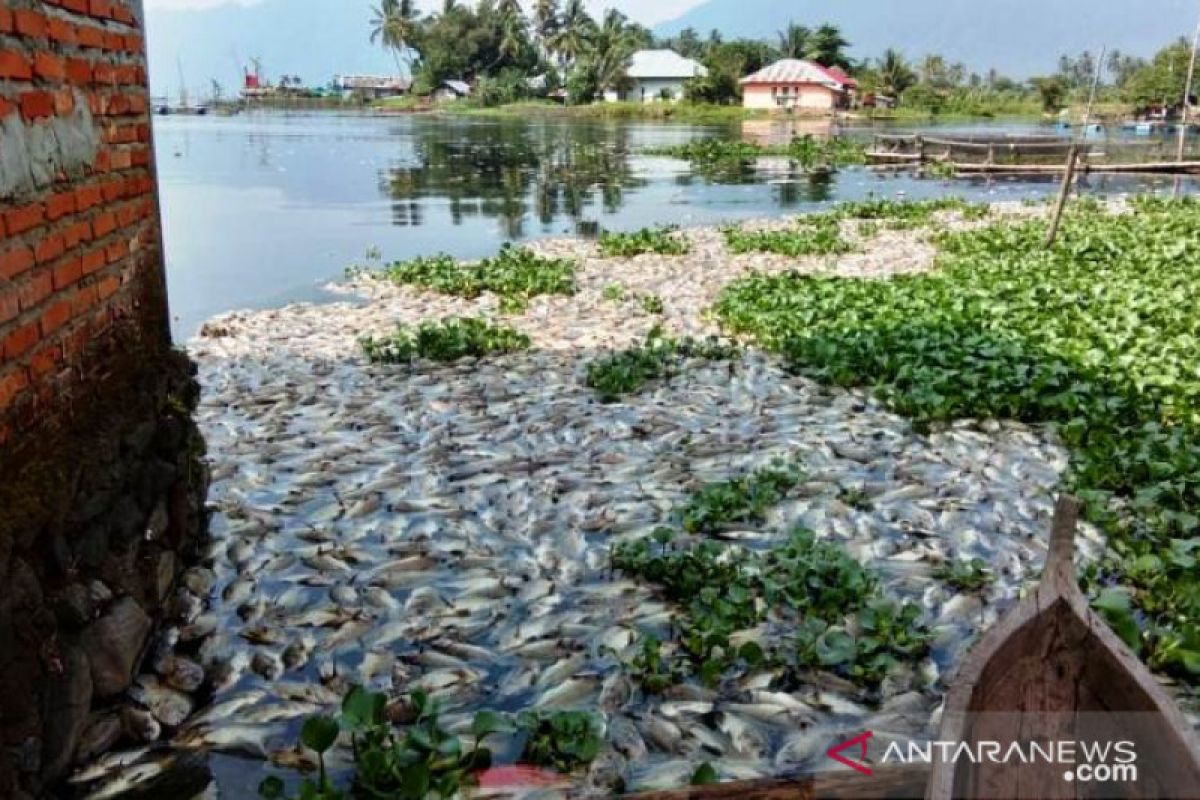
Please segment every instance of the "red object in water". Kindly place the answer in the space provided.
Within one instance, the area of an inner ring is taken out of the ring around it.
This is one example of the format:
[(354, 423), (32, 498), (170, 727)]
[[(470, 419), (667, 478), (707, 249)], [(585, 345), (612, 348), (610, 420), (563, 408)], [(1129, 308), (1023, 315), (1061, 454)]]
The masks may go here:
[(255, 89), (260, 88), (260, 80), (258, 75), (247, 72), (245, 74), (245, 88), (250, 89)]
[(505, 789), (551, 787), (565, 784), (565, 778), (560, 774), (530, 766), (518, 765), (492, 767), (476, 775), (478, 786), (483, 789)]

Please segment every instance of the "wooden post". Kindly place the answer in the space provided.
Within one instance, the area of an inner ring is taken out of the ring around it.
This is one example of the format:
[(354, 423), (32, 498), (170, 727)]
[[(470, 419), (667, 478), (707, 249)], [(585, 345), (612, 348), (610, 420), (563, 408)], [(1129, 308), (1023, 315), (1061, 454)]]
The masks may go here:
[(1075, 174), (1079, 148), (1078, 143), (1073, 143), (1069, 149), (1067, 163), (1060, 191), (1046, 239), (1045, 245), (1048, 249), (1053, 246), (1056, 240), (1061, 221), (1070, 193)]
[(926, 151), (924, 137), (918, 133), (914, 138), (914, 145), (918, 158), (918, 165), (923, 165), (925, 161)]

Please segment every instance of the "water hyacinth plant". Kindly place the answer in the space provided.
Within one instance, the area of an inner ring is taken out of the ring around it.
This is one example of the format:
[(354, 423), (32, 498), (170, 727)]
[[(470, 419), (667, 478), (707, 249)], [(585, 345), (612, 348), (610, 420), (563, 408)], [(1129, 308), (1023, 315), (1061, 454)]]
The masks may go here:
[(939, 237), (939, 268), (931, 274), (878, 282), (797, 275), (754, 276), (733, 284), (722, 295), (715, 309), (727, 331), (754, 336), (762, 345), (782, 353), (795, 371), (839, 386), (868, 385), (891, 407), (924, 425), (966, 417), (1052, 423), (1072, 454), (1070, 487), (1085, 499), (1090, 520), (1104, 529), (1116, 554), (1086, 574), (1089, 586), (1122, 585), (1131, 602), (1126, 610), (1110, 602), (1108, 618), (1139, 631), (1133, 642), (1153, 666), (1200, 684), (1200, 576), (1195, 557), (1200, 527), (1200, 311), (1193, 299), (1200, 295), (1200, 202), (1140, 199), (1128, 214), (1110, 214), (1093, 203), (1081, 203), (1066, 217), (1056, 246), (1046, 249), (1043, 221), (1007, 222)]
[(586, 385), (596, 390), (603, 402), (615, 402), (625, 395), (636, 393), (651, 381), (668, 378), (676, 373), (686, 359), (727, 360), (734, 358), (739, 352), (738, 348), (721, 342), (714, 338), (702, 342), (692, 339), (676, 340), (667, 336), (660, 326), (656, 326), (648, 335), (643, 345), (592, 362), (587, 366)]
[(444, 294), (474, 299), (487, 291), (505, 297), (529, 298), (544, 295), (569, 295), (575, 293), (577, 264), (573, 260), (544, 258), (527, 249), (505, 245), (497, 255), (473, 264), (461, 264), (454, 258), (445, 254), (394, 263), (384, 268), (380, 274), (387, 280), (400, 285), (411, 285)]
[(737, 227), (727, 228), (723, 231), (727, 247), (735, 254), (766, 252), (795, 257), (844, 254), (852, 251), (853, 247), (842, 235), (838, 221), (835, 217), (826, 215), (814, 215), (800, 218), (794, 228), (773, 230), (747, 230)]
[(389, 337), (365, 337), (359, 342), (369, 362), (379, 364), (408, 364), (420, 359), (445, 362), (467, 357), (479, 357), (517, 352), (531, 347), (531, 339), (526, 335), (510, 327), (492, 325), (485, 320), (476, 318), (453, 318), (437, 322), (425, 322), (415, 327), (402, 325)]
[(606, 258), (628, 258), (643, 254), (653, 254), (673, 256), (686, 255), (690, 249), (687, 240), (680, 235), (676, 226), (655, 228), (646, 228), (630, 233), (604, 232), (599, 236), (599, 247), (602, 256)]

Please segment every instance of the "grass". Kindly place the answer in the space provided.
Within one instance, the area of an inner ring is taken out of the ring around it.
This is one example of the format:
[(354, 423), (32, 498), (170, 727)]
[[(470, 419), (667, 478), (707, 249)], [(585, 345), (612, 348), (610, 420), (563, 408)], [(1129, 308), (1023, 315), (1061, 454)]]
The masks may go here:
[(527, 349), (532, 345), (529, 337), (509, 327), (495, 326), (482, 319), (472, 318), (459, 318), (436, 322), (425, 322), (415, 327), (400, 325), (392, 336), (383, 338), (365, 337), (360, 342), (365, 355), (372, 364), (402, 364), (411, 363), (418, 359), (446, 362), (468, 357), (479, 357), (516, 352)]
[(379, 273), (381, 277), (399, 285), (411, 285), (448, 295), (475, 298), (488, 291), (502, 297), (527, 299), (541, 295), (569, 295), (575, 293), (577, 263), (571, 260), (542, 258), (526, 248), (505, 246), (497, 255), (474, 264), (463, 265), (449, 255), (439, 255), (390, 264)]
[(1085, 500), (1088, 517), (1105, 529), (1117, 554), (1083, 576), (1093, 593), (1106, 586), (1101, 610), (1155, 668), (1200, 683), (1200, 359), (1200, 305), (1200, 202), (1144, 199), (1127, 215), (1109, 215), (1095, 204), (1080, 203), (1068, 214), (1056, 246), (1045, 249), (1043, 221), (1006, 222), (941, 237), (937, 271), (881, 282), (798, 275), (754, 276), (735, 283), (724, 292), (714, 310), (728, 331), (749, 336), (783, 355), (795, 371), (836, 385), (871, 387), (889, 406), (924, 426), (960, 418), (1007, 418), (1052, 425), (1072, 453), (1068, 486)]

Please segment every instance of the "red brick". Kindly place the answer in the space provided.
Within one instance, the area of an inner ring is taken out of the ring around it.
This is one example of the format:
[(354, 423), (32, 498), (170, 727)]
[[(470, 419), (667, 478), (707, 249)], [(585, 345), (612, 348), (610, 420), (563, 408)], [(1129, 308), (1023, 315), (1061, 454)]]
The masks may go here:
[(42, 90), (22, 93), (19, 98), (23, 117), (28, 121), (54, 116), (54, 97), (49, 93)]
[(6, 117), (16, 109), (16, 106), (9, 102), (6, 98), (0, 97), (0, 118)]
[(97, 285), (98, 298), (101, 302), (107, 299), (118, 291), (120, 284), (120, 280), (114, 276), (109, 275), (102, 279)]
[(55, 301), (41, 314), (41, 328), (43, 336), (48, 336), (68, 322), (71, 318), (72, 305), (70, 299), (64, 298)]
[(63, 7), (73, 12), (85, 14), (88, 12), (88, 0), (60, 0)]
[(130, 151), (131, 155), (131, 162), (134, 167), (145, 167), (149, 165), (149, 154), (148, 150), (144, 148), (134, 150)]
[(50, 196), (46, 201), (45, 206), (45, 215), (48, 220), (53, 221), (65, 216), (72, 214), (75, 210), (75, 193), (72, 191), (67, 191)]
[(87, 311), (94, 307), (98, 301), (98, 293), (96, 285), (91, 285), (83, 288), (76, 292), (72, 299), (72, 316), (77, 317), (81, 316)]
[(109, 263), (113, 263), (129, 255), (130, 250), (128, 241), (123, 239), (110, 244), (106, 249), (106, 258)]
[(89, 13), (93, 16), (103, 18), (107, 18), (111, 17), (112, 8), (112, 4), (111, 0), (90, 0), (89, 5)]
[(18, 300), (15, 293), (6, 291), (0, 294), (0, 325), (3, 325), (18, 315), (20, 308)]
[(14, 21), (12, 11), (7, 8), (0, 8), (0, 33), (11, 33), (14, 28)]
[(52, 54), (40, 51), (35, 54), (34, 61), (34, 72), (37, 77), (52, 81), (61, 81), (65, 79), (66, 73), (66, 67), (64, 59)]
[(72, 249), (83, 242), (91, 240), (91, 226), (89, 221), (84, 221), (73, 224), (63, 231), (64, 243), (68, 249)]
[(116, 215), (110, 211), (104, 211), (96, 216), (92, 221), (92, 228), (94, 237), (98, 239), (103, 237), (115, 230), (117, 226)]
[(92, 79), (92, 63), (84, 59), (71, 58), (67, 60), (66, 69), (66, 78), (72, 83), (78, 85), (87, 85), (91, 83)]
[(117, 220), (119, 227), (126, 227), (136, 222), (140, 218), (141, 209), (138, 204), (129, 204), (120, 208), (116, 212)]
[(143, 50), (144, 42), (142, 35), (131, 34), (125, 36), (125, 50), (129, 52), (139, 53)]
[(44, 217), (44, 209), (42, 205), (37, 203), (8, 211), (4, 218), (9, 235), (16, 235), (42, 224)]
[(133, 158), (131, 153), (127, 150), (122, 150), (111, 153), (110, 166), (112, 170), (123, 170), (131, 168), (133, 164)]
[(35, 261), (32, 249), (24, 244), (18, 244), (0, 253), (0, 277), (11, 280), (34, 266)]
[(14, 29), (20, 35), (33, 38), (40, 38), (45, 36), (47, 32), (47, 18), (43, 13), (22, 9), (14, 10)]
[(149, 104), (147, 98), (141, 94), (132, 94), (127, 97), (129, 112), (135, 114), (143, 114), (147, 112), (149, 108)]
[(124, 180), (116, 179), (107, 182), (101, 185), (101, 189), (104, 201), (110, 203), (122, 196), (124, 189)]
[(38, 263), (44, 263), (59, 258), (65, 251), (65, 245), (62, 236), (59, 234), (43, 237), (35, 244), (35, 257)]
[(88, 275), (93, 273), (104, 267), (107, 262), (107, 256), (105, 248), (101, 247), (84, 254), (81, 260), (83, 274)]
[(23, 367), (17, 367), (0, 377), (0, 408), (6, 408), (13, 399), (29, 385), (27, 374)]
[(79, 212), (83, 212), (102, 202), (102, 192), (99, 186), (92, 185), (80, 188), (76, 190), (76, 207)]
[(56, 292), (79, 281), (83, 275), (83, 261), (79, 258), (73, 258), (55, 267), (53, 271), (53, 284)]
[(35, 379), (53, 371), (62, 358), (62, 349), (58, 342), (40, 347), (31, 357), (29, 366), (30, 372)]
[(81, 25), (76, 28), (78, 42), (81, 47), (99, 49), (105, 47), (105, 37), (103, 31), (87, 25)]
[(71, 114), (75, 106), (74, 94), (68, 88), (54, 93), (54, 103), (55, 113), (60, 116), (65, 116)]
[(64, 44), (73, 45), (77, 42), (77, 36), (75, 26), (63, 19), (56, 17), (50, 17), (48, 21), (48, 34), (51, 39)]
[(40, 305), (53, 292), (52, 275), (47, 271), (43, 270), (33, 273), (30, 277), (18, 290), (18, 297), (22, 311), (27, 311)]
[(115, 32), (105, 32), (104, 37), (104, 47), (109, 50), (118, 51), (123, 50), (124, 40), (124, 36)]
[(9, 359), (18, 357), (29, 351), (40, 339), (38, 322), (31, 322), (11, 332), (4, 340), (2, 349), (4, 358)]
[(112, 14), (113, 18), (124, 24), (130, 24), (134, 23), (136, 19), (130, 10), (123, 5), (116, 5), (113, 7)]
[(29, 59), (20, 53), (9, 50), (0, 50), (0, 79), (32, 80), (32, 65)]

